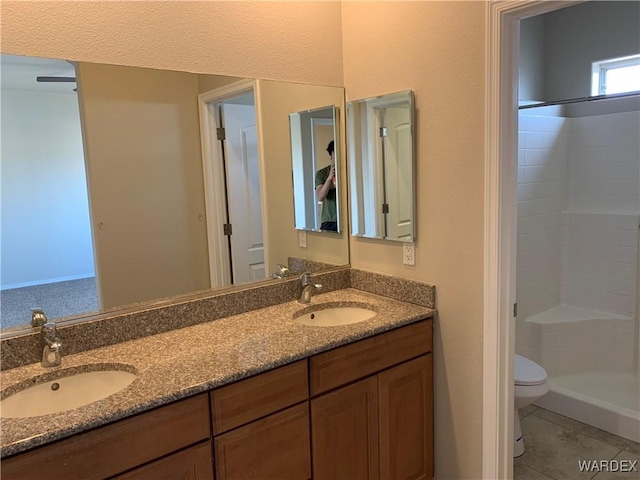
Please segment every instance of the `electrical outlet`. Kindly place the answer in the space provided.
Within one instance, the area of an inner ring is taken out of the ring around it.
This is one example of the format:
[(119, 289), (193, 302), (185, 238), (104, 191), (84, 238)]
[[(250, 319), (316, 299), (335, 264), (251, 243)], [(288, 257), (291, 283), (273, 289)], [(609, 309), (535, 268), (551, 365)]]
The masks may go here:
[(303, 248), (307, 248), (307, 236), (306, 231), (300, 231), (298, 232), (299, 242), (299, 247)]
[(404, 243), (403, 246), (403, 264), (405, 265), (409, 265), (414, 266), (415, 264), (415, 255), (414, 244), (412, 243)]

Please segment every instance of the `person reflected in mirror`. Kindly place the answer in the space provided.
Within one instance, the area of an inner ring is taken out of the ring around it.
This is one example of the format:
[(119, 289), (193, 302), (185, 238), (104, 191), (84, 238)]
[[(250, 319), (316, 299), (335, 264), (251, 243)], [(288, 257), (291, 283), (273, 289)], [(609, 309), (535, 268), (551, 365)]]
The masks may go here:
[(315, 188), (318, 201), (322, 203), (321, 224), (320, 229), (324, 231), (333, 231), (337, 232), (337, 217), (336, 194), (335, 159), (334, 143), (333, 139), (328, 145), (326, 149), (331, 158), (331, 163), (325, 167), (317, 171), (315, 177)]

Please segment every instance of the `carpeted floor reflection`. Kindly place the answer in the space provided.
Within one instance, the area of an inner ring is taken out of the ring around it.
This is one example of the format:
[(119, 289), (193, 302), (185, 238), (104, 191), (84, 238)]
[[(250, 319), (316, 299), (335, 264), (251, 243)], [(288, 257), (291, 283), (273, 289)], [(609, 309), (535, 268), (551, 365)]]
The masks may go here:
[(96, 288), (95, 277), (83, 279), (60, 282), (42, 285), (0, 291), (0, 323), (2, 329), (29, 324), (31, 316), (31, 308), (40, 308), (44, 310), (48, 318), (52, 319), (74, 315), (98, 310), (98, 302)]

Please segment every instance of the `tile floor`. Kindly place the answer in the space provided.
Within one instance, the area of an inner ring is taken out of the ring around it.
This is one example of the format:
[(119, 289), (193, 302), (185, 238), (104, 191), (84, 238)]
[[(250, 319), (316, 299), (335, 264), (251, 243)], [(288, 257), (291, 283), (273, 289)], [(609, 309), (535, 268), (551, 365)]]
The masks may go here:
[[(563, 480), (578, 479), (609, 480), (640, 480), (640, 444), (636, 443), (566, 417), (557, 414), (545, 409), (531, 405), (520, 410), (521, 423), (525, 445), (525, 454), (514, 459), (514, 480)], [(580, 472), (579, 460), (618, 460), (612, 465), (624, 465), (627, 472), (612, 472), (598, 471)], [(635, 471), (630, 467), (635, 460)]]

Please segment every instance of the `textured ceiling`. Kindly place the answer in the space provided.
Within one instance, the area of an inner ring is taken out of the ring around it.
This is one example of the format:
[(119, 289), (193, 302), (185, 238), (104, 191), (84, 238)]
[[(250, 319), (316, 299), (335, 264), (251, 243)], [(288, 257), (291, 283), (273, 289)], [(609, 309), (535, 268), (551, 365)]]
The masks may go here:
[(342, 61), (341, 2), (289, 2), (165, 1), (80, 1), (18, 1), (4, 0), (0, 3), (1, 15), (1, 48), (3, 53), (194, 72), (343, 86)]

